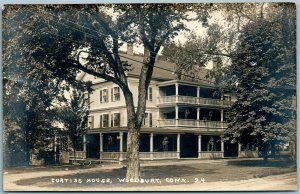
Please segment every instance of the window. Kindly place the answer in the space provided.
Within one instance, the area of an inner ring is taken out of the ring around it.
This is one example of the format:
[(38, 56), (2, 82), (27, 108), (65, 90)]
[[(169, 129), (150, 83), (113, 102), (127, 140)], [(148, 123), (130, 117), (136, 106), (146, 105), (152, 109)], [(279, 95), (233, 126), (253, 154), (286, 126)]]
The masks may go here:
[(109, 120), (109, 114), (102, 114), (104, 115), (100, 115), (100, 127), (106, 128), (107, 126), (108, 128)]
[(111, 88), (111, 101), (120, 101), (120, 88), (118, 87), (113, 87), (115, 88)]
[(84, 96), (85, 102), (87, 106), (90, 106), (90, 95), (87, 93), (85, 93)]
[(94, 117), (92, 116), (88, 116), (88, 127), (92, 129), (93, 127), (94, 129)]
[(108, 89), (104, 89), (100, 90), (100, 103), (104, 103), (108, 102)]
[(152, 87), (149, 87), (148, 89), (148, 93), (146, 97), (146, 100), (152, 101)]
[(228, 122), (229, 118), (229, 114), (228, 111), (224, 111), (223, 115), (224, 113), (223, 118), (223, 120), (226, 122)]
[(113, 116), (113, 126), (116, 127), (120, 126), (120, 113), (114, 113)]
[(146, 112), (145, 113), (144, 122), (144, 126), (152, 127), (152, 113)]
[(231, 101), (231, 96), (223, 96), (223, 100), (226, 101)]

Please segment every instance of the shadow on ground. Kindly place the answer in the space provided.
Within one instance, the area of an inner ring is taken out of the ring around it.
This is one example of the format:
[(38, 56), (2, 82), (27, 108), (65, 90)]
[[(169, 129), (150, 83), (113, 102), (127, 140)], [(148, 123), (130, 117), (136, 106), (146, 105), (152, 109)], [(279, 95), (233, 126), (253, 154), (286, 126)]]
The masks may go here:
[[(282, 174), (290, 172), (295, 172), (296, 168), (293, 167), (290, 162), (284, 161), (271, 161), (267, 163), (262, 163), (262, 160), (255, 160), (226, 161), (217, 163), (205, 163), (181, 164), (141, 167), (141, 178), (146, 179), (158, 179), (162, 182), (150, 184), (153, 185), (171, 185), (166, 179), (173, 179), (177, 178), (186, 180), (186, 182), (181, 182), (171, 183), (172, 185), (177, 184), (188, 184), (195, 183), (195, 180), (204, 178), (205, 182), (228, 181), (235, 181), (251, 179), (252, 178), (263, 177), (271, 175)], [(28, 186), (32, 185), (44, 187), (104, 187), (120, 186), (124, 187), (131, 186), (145, 186), (147, 185), (138, 183), (130, 184), (126, 184), (120, 180), (126, 178), (126, 168), (112, 169), (102, 169), (99, 167), (93, 171), (85, 172), (84, 169), (77, 173), (70, 171), (70, 174), (62, 176), (48, 176), (45, 172), (45, 176), (36, 178), (26, 179), (20, 180), (16, 182), (19, 185), (24, 185)], [(81, 179), (83, 183), (79, 184), (74, 182), (75, 179)], [(108, 179), (112, 181), (109, 183), (104, 181), (102, 184), (101, 180), (107, 180)], [(62, 179), (67, 179), (68, 181), (59, 182)], [(93, 182), (86, 182), (90, 179), (95, 181)], [(70, 180), (74, 181), (70, 182)]]
[[(17, 181), (17, 185), (35, 185), (41, 182), (40, 186), (47, 186), (51, 185), (60, 187), (69, 186), (78, 186), (78, 184), (73, 181), (76, 179), (81, 179), (84, 181), (79, 186), (92, 186), (99, 185), (99, 181), (108, 179), (112, 180), (112, 184), (106, 183), (101, 183), (101, 185), (106, 186), (111, 185), (109, 186), (115, 185), (124, 186), (124, 183), (118, 180), (126, 177), (126, 168), (121, 168), (117, 169), (108, 170), (104, 169), (96, 170), (95, 172), (85, 173), (80, 173), (72, 174), (64, 176), (48, 176), (36, 178), (28, 179)], [(185, 166), (173, 165), (166, 166), (142, 167), (141, 176), (144, 179), (159, 179), (163, 182), (159, 183), (153, 183), (152, 185), (158, 185), (166, 184), (165, 179), (168, 178), (177, 178), (186, 179), (187, 183), (193, 183), (194, 178), (190, 178), (202, 174), (218, 174), (214, 169), (206, 168), (202, 169), (192, 167), (184, 165)], [(53, 180), (58, 181), (62, 179), (68, 179), (68, 181), (61, 183), (52, 183)], [(88, 179), (96, 181), (94, 182), (89, 182), (88, 184), (84, 184)], [(136, 184), (125, 185), (128, 186), (135, 186)], [(74, 182), (71, 183), (70, 180)], [(180, 182), (177, 183), (180, 184)]]
[(228, 160), (228, 165), (240, 166), (257, 167), (290, 167), (295, 166), (295, 163), (290, 160), (284, 159), (271, 159), (267, 161), (264, 161), (261, 159), (254, 160), (252, 159), (250, 160), (239, 160), (233, 161), (235, 160), (229, 161)]

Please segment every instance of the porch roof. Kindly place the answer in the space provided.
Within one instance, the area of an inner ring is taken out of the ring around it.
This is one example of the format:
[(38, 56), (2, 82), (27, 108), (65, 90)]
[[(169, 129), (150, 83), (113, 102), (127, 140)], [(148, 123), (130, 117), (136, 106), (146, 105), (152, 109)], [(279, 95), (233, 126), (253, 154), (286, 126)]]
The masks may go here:
[(157, 83), (157, 86), (166, 86), (176, 84), (176, 83), (184, 85), (195, 86), (201, 86), (210, 87), (214, 87), (214, 83), (213, 80), (209, 80), (209, 79), (202, 81), (190, 81), (182, 80), (172, 79), (174, 80), (170, 80)]

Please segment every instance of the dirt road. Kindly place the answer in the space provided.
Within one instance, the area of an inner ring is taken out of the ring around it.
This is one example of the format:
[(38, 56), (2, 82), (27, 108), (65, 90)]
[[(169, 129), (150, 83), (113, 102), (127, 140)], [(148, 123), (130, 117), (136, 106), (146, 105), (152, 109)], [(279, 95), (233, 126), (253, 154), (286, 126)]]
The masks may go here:
[[(16, 182), (20, 180), (55, 176), (73, 175), (77, 173), (91, 173), (98, 170), (110, 170), (120, 168), (120, 166), (100, 166), (95, 168), (85, 169), (50, 171), (41, 171), (18, 173), (5, 173), (3, 176), (3, 185), (4, 191), (126, 191), (195, 191), (260, 191), (269, 190), (267, 191), (276, 190), (284, 191), (291, 190), (297, 190), (297, 173), (295, 172), (278, 175), (269, 176), (261, 178), (252, 178), (247, 180), (229, 181), (203, 182), (200, 181), (196, 183), (182, 184), (175, 184), (171, 183), (166, 185), (161, 185), (141, 184), (133, 186), (108, 186), (94, 185), (90, 187), (83, 187), (79, 184), (71, 187), (49, 187), (49, 183), (47, 184), (43, 183), (35, 184), (29, 186), (16, 184)], [(156, 163), (151, 165), (157, 165)]]

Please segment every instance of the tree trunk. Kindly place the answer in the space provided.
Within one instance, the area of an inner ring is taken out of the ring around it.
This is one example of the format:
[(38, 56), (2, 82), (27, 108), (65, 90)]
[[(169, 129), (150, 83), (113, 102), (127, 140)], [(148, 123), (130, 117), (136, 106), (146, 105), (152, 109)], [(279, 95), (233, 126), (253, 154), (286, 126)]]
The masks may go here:
[(289, 149), (290, 153), (290, 158), (292, 161), (296, 161), (296, 140), (293, 138), (294, 139), (290, 140), (290, 144), (289, 148), (290, 150)]
[(126, 159), (127, 166), (126, 179), (131, 179), (140, 178), (140, 171), (139, 150), (139, 138), (140, 128), (141, 126), (138, 121), (134, 106), (132, 93), (127, 89), (126, 88), (123, 92), (125, 98), (127, 110), (127, 121), (128, 119), (127, 127), (128, 131), (127, 138), (127, 161)]
[(128, 127), (127, 144), (127, 170), (126, 177), (127, 179), (131, 179), (140, 178), (140, 169), (139, 150), (139, 129), (138, 129), (133, 126), (129, 128)]

